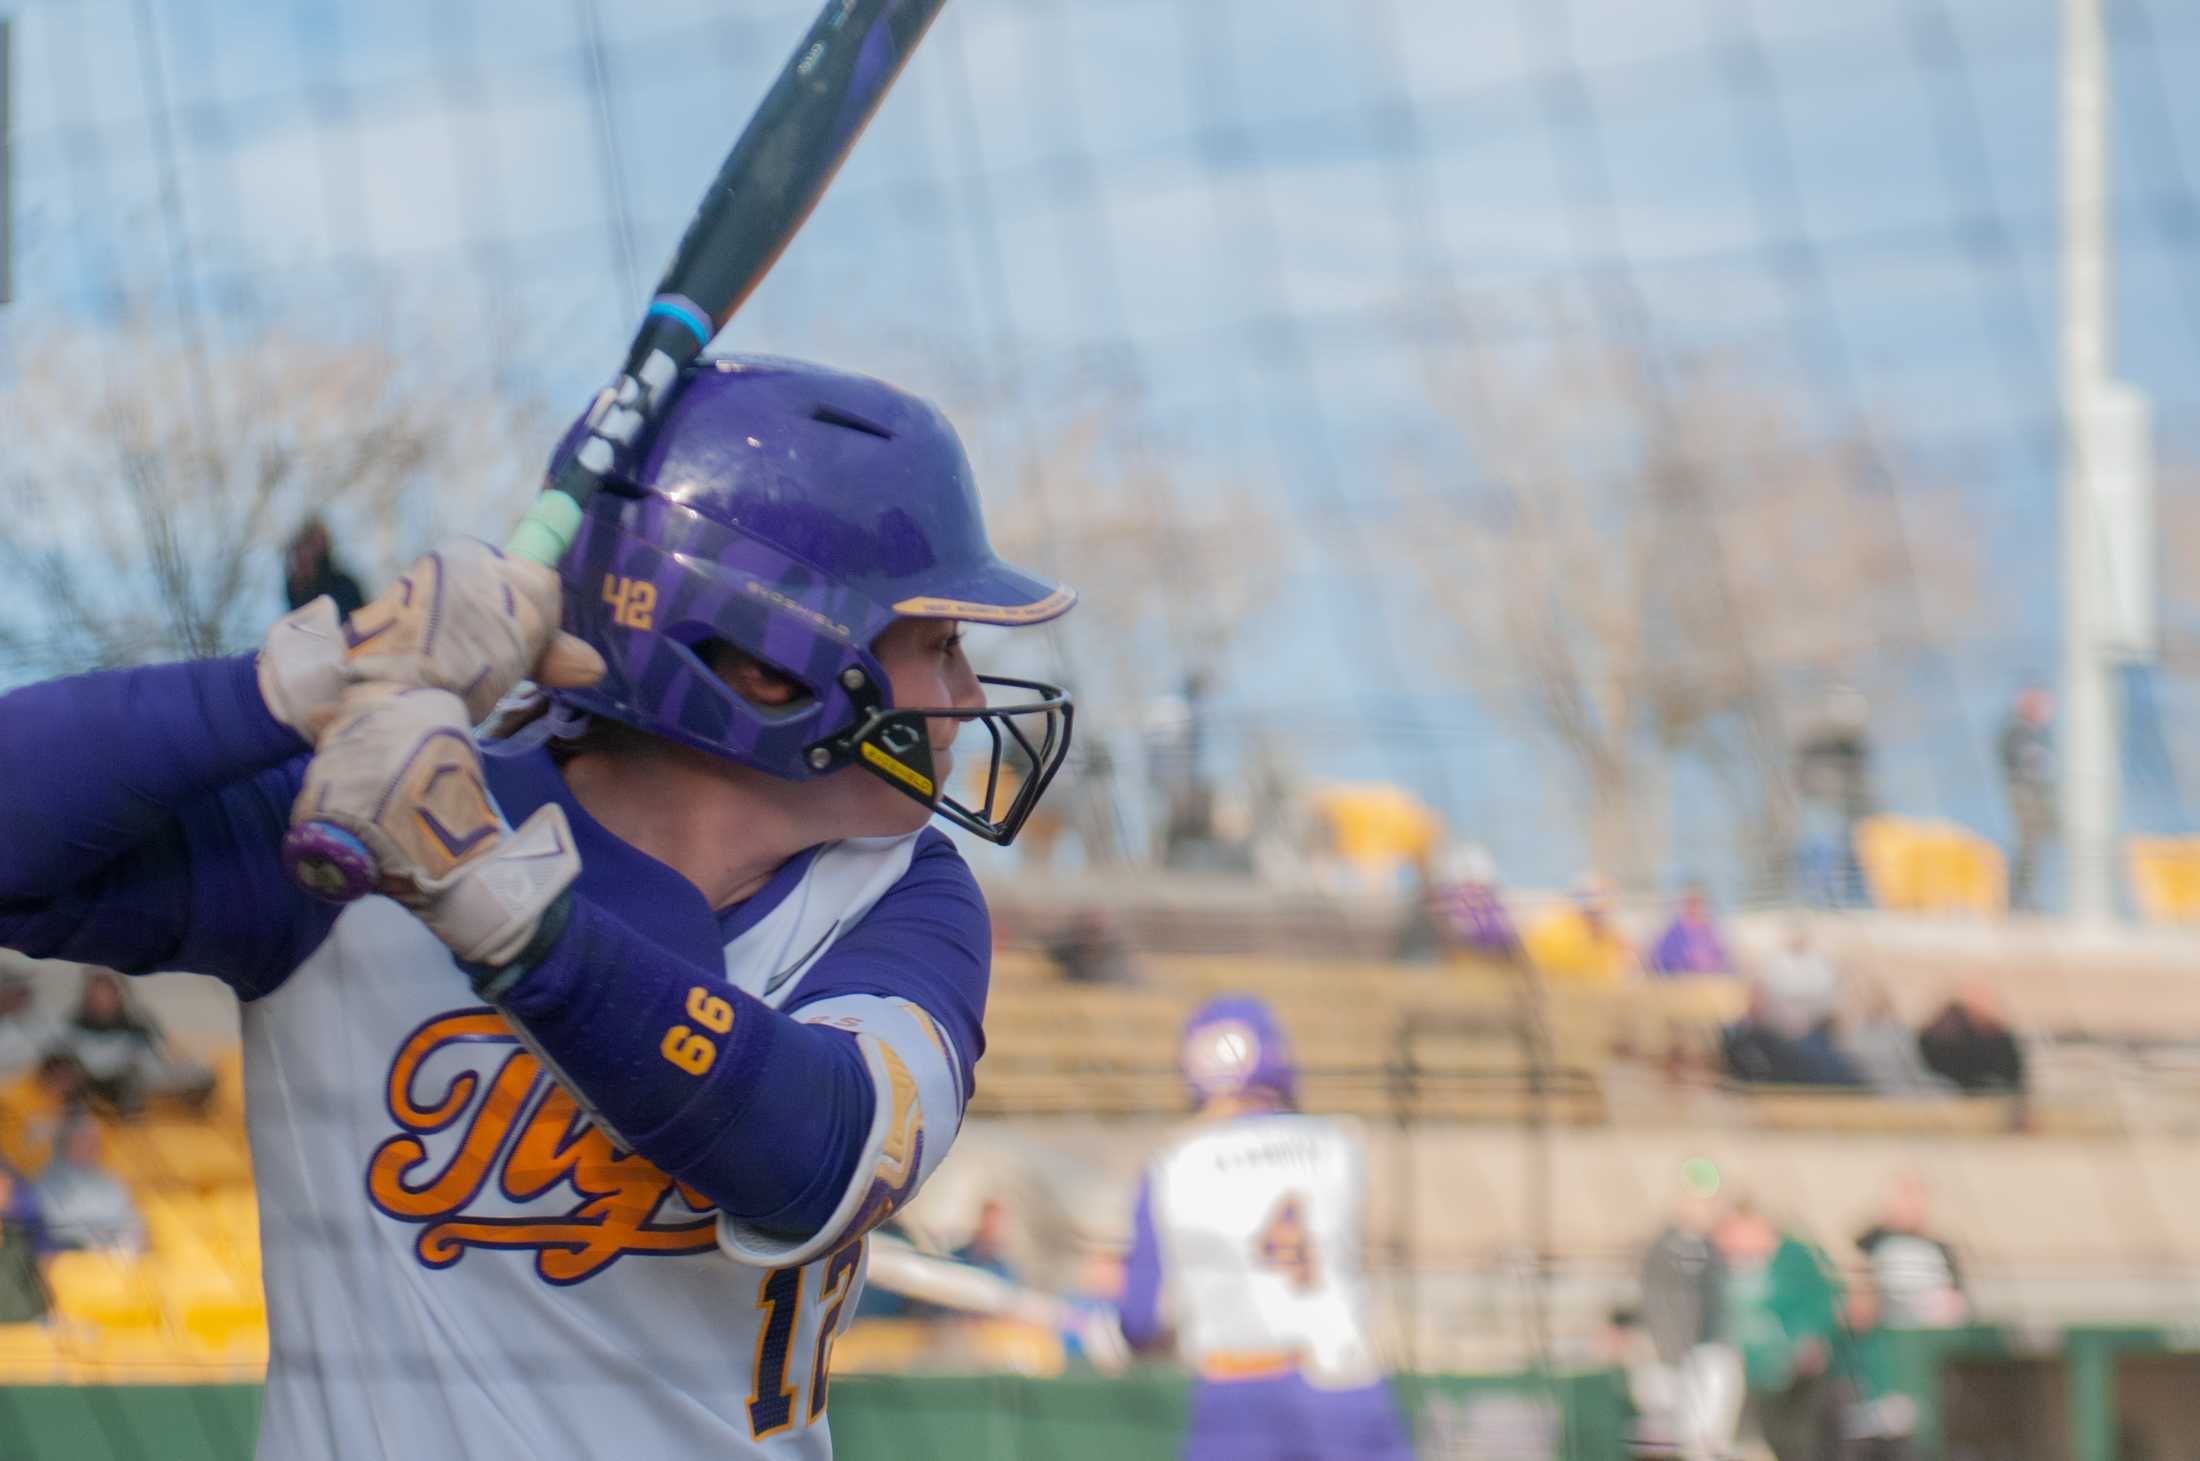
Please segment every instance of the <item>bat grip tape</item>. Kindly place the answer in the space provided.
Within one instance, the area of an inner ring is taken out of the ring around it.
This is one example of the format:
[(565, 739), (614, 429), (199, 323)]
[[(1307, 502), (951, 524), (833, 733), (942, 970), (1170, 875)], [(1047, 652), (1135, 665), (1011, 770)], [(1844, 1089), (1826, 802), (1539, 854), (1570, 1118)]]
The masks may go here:
[(572, 543), (582, 520), (582, 508), (574, 498), (560, 490), (547, 488), (538, 497), (507, 540), (505, 551), (511, 556), (554, 568)]

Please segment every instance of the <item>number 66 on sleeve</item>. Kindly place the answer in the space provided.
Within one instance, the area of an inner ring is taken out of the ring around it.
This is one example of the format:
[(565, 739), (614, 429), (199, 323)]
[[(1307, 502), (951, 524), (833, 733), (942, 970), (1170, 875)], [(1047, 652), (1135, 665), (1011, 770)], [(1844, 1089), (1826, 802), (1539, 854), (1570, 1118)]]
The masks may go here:
[(685, 1006), (687, 1015), (700, 1030), (681, 1022), (668, 1027), (659, 1050), (667, 1061), (690, 1075), (700, 1077), (711, 1069), (717, 1057), (718, 1045), (715, 1038), (731, 1031), (734, 1021), (733, 1006), (725, 998), (711, 993), (707, 987), (698, 985), (690, 989)]

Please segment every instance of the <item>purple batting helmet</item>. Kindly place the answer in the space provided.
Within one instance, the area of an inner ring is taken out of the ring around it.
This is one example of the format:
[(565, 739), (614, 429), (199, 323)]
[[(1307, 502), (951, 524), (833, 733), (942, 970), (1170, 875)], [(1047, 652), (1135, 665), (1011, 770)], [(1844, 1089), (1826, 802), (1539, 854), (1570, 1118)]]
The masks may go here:
[(1261, 1091), (1291, 1102), (1296, 1099), (1296, 1074), (1287, 1040), (1268, 1005), (1254, 996), (1221, 996), (1203, 1005), (1187, 1021), (1179, 1046), (1179, 1065), (1184, 1079), (1199, 1103)]
[[(871, 645), (899, 617), (1016, 625), (1044, 622), (1068, 610), (1076, 595), (1005, 564), (988, 543), (969, 465), (955, 430), (931, 403), (869, 378), (800, 362), (762, 357), (709, 357), (686, 368), (673, 404), (632, 471), (596, 495), (561, 568), (565, 628), (601, 651), (609, 669), (593, 689), (560, 693), (564, 703), (789, 779), (807, 779), (857, 764), (967, 830), (1003, 845), (1014, 837), (1067, 753), (1071, 720), (1070, 697), (1053, 685), (983, 676), (982, 684), (1014, 691), (1011, 702), (976, 710), (896, 705)], [(953, 799), (936, 779), (926, 721), (937, 716), (984, 723), (993, 742), (983, 802), (972, 808)], [(727, 644), (794, 680), (809, 693), (787, 707), (759, 707), (735, 693), (709, 665), (709, 650)], [(1012, 804), (995, 815), (1005, 750), (1024, 762)], [(561, 459), (582, 437), (577, 424), (558, 449)]]

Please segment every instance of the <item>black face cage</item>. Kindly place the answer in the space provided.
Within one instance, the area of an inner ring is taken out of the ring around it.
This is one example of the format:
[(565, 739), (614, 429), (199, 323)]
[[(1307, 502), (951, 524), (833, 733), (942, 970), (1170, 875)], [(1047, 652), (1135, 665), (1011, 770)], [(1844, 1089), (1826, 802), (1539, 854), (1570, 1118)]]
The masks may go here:
[[(1044, 682), (979, 675), (980, 685), (1028, 692), (1030, 698), (1017, 703), (971, 708), (879, 708), (876, 695), (857, 694), (863, 712), (850, 729), (809, 748), (810, 765), (821, 771), (840, 765), (859, 765), (956, 826), (998, 846), (1012, 843), (1064, 762), (1070, 745), (1074, 706), (1067, 691)], [(939, 783), (933, 764), (928, 722), (935, 718), (983, 724), (991, 740), (982, 797), (976, 807), (964, 804)], [(1014, 769), (1020, 779), (1007, 808), (994, 816), (1003, 792), (1003, 770), (1012, 749), (1022, 765)], [(1036, 742), (1026, 720), (1039, 722)]]

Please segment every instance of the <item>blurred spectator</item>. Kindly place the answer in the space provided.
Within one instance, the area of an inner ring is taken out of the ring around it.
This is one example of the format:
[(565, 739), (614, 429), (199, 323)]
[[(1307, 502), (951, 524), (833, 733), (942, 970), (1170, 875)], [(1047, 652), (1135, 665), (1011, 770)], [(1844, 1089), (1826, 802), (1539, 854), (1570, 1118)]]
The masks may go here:
[(1713, 1238), (1717, 1215), (1710, 1193), (1692, 1189), (1680, 1201), (1670, 1222), (1647, 1249), (1642, 1263), (1640, 1321), (1653, 1346), (1656, 1361), (1643, 1397), (1658, 1411), (1674, 1448), (1689, 1461), (1714, 1461), (1730, 1453), (1742, 1395), (1740, 1358), (1725, 1341), (1725, 1262)]
[(1981, 981), (1970, 981), (1919, 1033), (1919, 1051), (1927, 1067), (1969, 1093), (2022, 1093), (2025, 1085), (2024, 1057), (2015, 1037), (2001, 1017), (1998, 999), (1990, 986)]
[(1800, 1040), (1815, 1034), (1828, 1034), (1842, 995), (1840, 975), (1832, 960), (1816, 944), (1809, 923), (1799, 918), (1791, 922), (1782, 945), (1763, 959), (1752, 981), (1763, 995), (1763, 1021), (1789, 1039)]
[(1419, 858), (1408, 864), (1409, 889), (1392, 938), (1391, 961), (1400, 964), (1430, 964), (1438, 962), (1443, 955), (1446, 941), (1435, 900), (1433, 869), (1429, 858)]
[(284, 557), (286, 597), (289, 607), (294, 610), (323, 595), (333, 598), (340, 617), (347, 617), (364, 604), (363, 594), (355, 579), (338, 565), (333, 556), (329, 532), (323, 521), (315, 516), (302, 523), (286, 547)]
[(1591, 875), (1578, 884), (1570, 901), (1550, 908), (1530, 926), (1525, 938), (1525, 950), (1535, 967), (1549, 977), (1609, 984), (1624, 982), (1636, 965), (1633, 950), (1612, 922), (1610, 888), (1601, 878)]
[(145, 1225), (126, 1186), (100, 1162), (100, 1134), (91, 1119), (78, 1115), (63, 1128), (56, 1156), (37, 1180), (34, 1190), (52, 1248), (114, 1250), (133, 1255), (144, 1252)]
[(0, 1095), (0, 1155), (19, 1172), (42, 1171), (56, 1152), (63, 1129), (84, 1114), (89, 1098), (85, 1073), (74, 1055), (58, 1047), (43, 1056), (36, 1070), (15, 1080)]
[(1007, 1206), (998, 1198), (988, 1197), (981, 1203), (970, 1239), (950, 1255), (957, 1261), (995, 1275), (1009, 1282), (1019, 1282), (1017, 1272), (1008, 1260), (1009, 1236)]
[(1864, 1081), (1880, 1094), (1897, 1097), (1914, 1097), (1952, 1094), (1955, 1087), (1928, 1068), (1920, 1051), (1918, 1034), (1901, 1021), (1886, 990), (1876, 983), (1868, 988), (1858, 1019), (1839, 1037), (1839, 1047)]
[(1751, 984), (1750, 1007), (1744, 1017), (1722, 1031), (1721, 1044), (1728, 1071), (1736, 1079), (1747, 1083), (1855, 1086), (1862, 1083), (1862, 1077), (1832, 1041), (1830, 1023), (1819, 1023), (1798, 1036), (1787, 1033), (1790, 1027), (1777, 1018), (1762, 984)]
[(1854, 687), (1836, 686), (1817, 716), (1805, 728), (1796, 746), (1796, 776), (1804, 825), (1799, 850), (1801, 890), (1807, 901), (1832, 906), (1852, 906), (1863, 901), (1862, 875), (1854, 850), (1856, 824), (1874, 811), (1876, 799), (1872, 789), (1868, 702)]
[(38, 1261), (44, 1245), (36, 1200), (29, 1186), (11, 1169), (0, 1167), (0, 1324), (28, 1323), (44, 1319), (49, 1311), (49, 1298)]
[(2015, 830), (2015, 843), (2010, 864), (2008, 896), (2011, 910), (2033, 910), (2038, 907), (2035, 883), (2041, 854), (2055, 837), (2057, 821), (2054, 755), (2050, 729), (2054, 707), (2050, 694), (2036, 685), (2019, 692), (1999, 735), (1999, 758)]
[(1472, 845), (1447, 849), (1435, 862), (1428, 891), (1428, 906), (1445, 952), (1505, 961), (1516, 959), (1521, 951), (1519, 936), (1504, 905), (1495, 862), (1484, 848)]
[(1841, 982), (1835, 965), (1815, 944), (1810, 925), (1799, 918), (1790, 924), (1784, 944), (1763, 960), (1751, 980), (1749, 1013), (1724, 1032), (1723, 1044), (1729, 1070), (1737, 1079), (1756, 1082), (1848, 1086), (1862, 1084), (1862, 1077), (1835, 1042), (1834, 1016), (1841, 999)]
[(29, 977), (21, 972), (10, 970), (0, 973), (0, 1078), (11, 1077), (33, 1068), (59, 1034), (59, 1023), (37, 1007), (34, 988)]
[(1969, 1307), (1954, 1249), (1927, 1229), (1925, 1188), (1917, 1176), (1906, 1173), (1895, 1181), (1880, 1219), (1855, 1240), (1866, 1258), (1870, 1271), (1877, 1323), (1886, 1327), (1907, 1329), (1956, 1327), (1969, 1319)]
[(1709, 974), (1732, 974), (1734, 965), (1708, 909), (1708, 901), (1702, 885), (1690, 883), (1684, 890), (1671, 920), (1653, 948), (1646, 963), (1650, 972), (1661, 975)]
[(1842, 1454), (1847, 1387), (1834, 1368), (1834, 1349), (1841, 1330), (1841, 1286), (1824, 1254), (1812, 1244), (1780, 1229), (1747, 1203), (1737, 1203), (1717, 1228), (1717, 1243), (1727, 1269), (1727, 1333), (1740, 1350), (1751, 1408), (1777, 1461), (1833, 1461)]
[(1204, 716), (1210, 688), (1206, 675), (1196, 672), (1186, 676), (1177, 692), (1158, 697), (1146, 706), (1143, 745), (1149, 789), (1161, 808), (1160, 854), (1165, 867), (1209, 868), (1217, 852), (1214, 825), (1215, 790), (1206, 769)]
[(1086, 984), (1126, 984), (1136, 982), (1136, 973), (1128, 944), (1104, 911), (1095, 907), (1079, 911), (1043, 946), (1046, 956), (1067, 981)]
[(95, 968), (86, 973), (78, 1009), (57, 1044), (82, 1066), (89, 1096), (95, 1103), (124, 1115), (139, 1112), (151, 1097), (173, 1097), (199, 1108), (211, 1097), (215, 1082), (210, 1069), (172, 1054), (160, 1029), (151, 1017), (132, 1007), (119, 974)]

